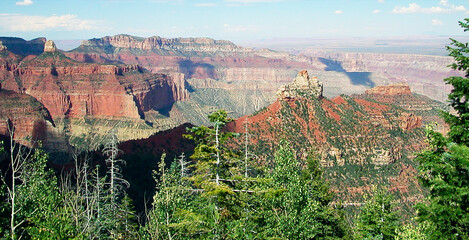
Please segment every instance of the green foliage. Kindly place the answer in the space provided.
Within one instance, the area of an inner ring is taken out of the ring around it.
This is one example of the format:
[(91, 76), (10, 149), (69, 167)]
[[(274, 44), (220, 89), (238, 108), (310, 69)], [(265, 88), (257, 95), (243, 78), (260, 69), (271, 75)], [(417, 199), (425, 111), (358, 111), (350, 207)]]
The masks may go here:
[[(417, 159), (420, 163), (419, 170), (419, 179), (425, 187), (429, 189), (430, 193), (427, 201), (417, 204), (418, 216), (417, 220), (426, 226), (426, 233), (430, 239), (469, 239), (469, 233), (469, 118), (469, 106), (468, 102), (469, 92), (469, 58), (467, 54), (469, 50), (468, 44), (451, 39), (453, 47), (446, 47), (456, 62), (450, 65), (453, 69), (464, 71), (467, 78), (457, 77), (452, 77), (445, 79), (445, 83), (453, 85), (453, 89), (448, 98), (451, 106), (455, 110), (456, 114), (444, 112), (443, 117), (450, 127), (447, 138), (436, 132), (431, 128), (427, 129), (427, 140), (429, 144), (429, 148), (418, 155)], [(465, 31), (469, 31), (469, 17), (458, 23)]]
[[(188, 202), (190, 202), (193, 198), (187, 188), (188, 184), (187, 180), (184, 179), (181, 173), (185, 172), (180, 170), (181, 165), (178, 165), (179, 161), (174, 161), (170, 168), (171, 169), (165, 169), (165, 160), (166, 154), (163, 153), (158, 167), (158, 171), (154, 171), (154, 178), (157, 183), (156, 192), (153, 198), (152, 208), (148, 214), (147, 212), (147, 222), (144, 228), (145, 234), (152, 239), (170, 239), (175, 238), (176, 235), (191, 235), (196, 232), (195, 227), (199, 225), (195, 223), (201, 219), (186, 208)], [(160, 176), (158, 181), (157, 176)]]
[[(453, 57), (456, 62), (450, 65), (451, 68), (465, 72), (466, 78), (453, 76), (445, 79), (446, 84), (450, 84), (454, 87), (448, 97), (450, 105), (457, 112), (457, 116), (446, 112), (442, 114), (445, 120), (450, 126), (450, 131), (448, 135), (453, 142), (467, 144), (469, 143), (469, 78), (469, 58), (467, 55), (469, 48), (467, 43), (461, 43), (454, 39), (450, 39), (453, 47), (447, 46), (447, 50), (449, 51), (449, 55)], [(465, 31), (469, 31), (469, 17), (463, 20), (458, 23)]]
[(346, 232), (340, 212), (330, 205), (331, 194), (327, 185), (322, 178), (322, 173), (319, 168), (318, 160), (309, 159), (305, 170), (302, 170), (294, 155), (289, 145), (286, 141), (281, 141), (279, 150), (275, 153), (275, 161), (276, 165), (272, 174), (274, 188), (278, 190), (271, 196), (266, 199), (263, 206), (266, 225), (264, 229), (263, 236), (267, 238), (296, 239), (308, 239), (339, 238), (344, 237)]
[(381, 190), (376, 190), (372, 197), (365, 202), (357, 219), (356, 236), (357, 239), (394, 239), (396, 236), (396, 231), (399, 226), (399, 212), (396, 211), (396, 206), (392, 203), (393, 199), (392, 195)]
[[(46, 166), (49, 156), (41, 149), (35, 149), (32, 155), (23, 152), (24, 148), (18, 148), (19, 145), (13, 142), (14, 146), (12, 147), (18, 151), (12, 151), (9, 157), (18, 162), (14, 164), (16, 180), (13, 188), (11, 183), (2, 184), (1, 188), (4, 196), (8, 201), (8, 204), (1, 204), (1, 218), (2, 226), (11, 226), (10, 223), (14, 225), (13, 237), (11, 228), (6, 229), (2, 227), (1, 234), (5, 237), (18, 238), (47, 239), (61, 239), (79, 237), (80, 235), (74, 226), (67, 209), (63, 202), (63, 197), (58, 190), (58, 182), (54, 172)], [(12, 218), (11, 211), (14, 211), (14, 218)], [(2, 179), (6, 181), (5, 174)]]
[(397, 232), (396, 240), (423, 240), (427, 239), (425, 232), (425, 227), (421, 225), (418, 225), (409, 224), (402, 226)]
[(420, 203), (416, 206), (420, 222), (430, 222), (433, 229), (429, 233), (432, 239), (446, 238), (451, 239), (467, 239), (469, 236), (469, 147), (453, 143), (448, 143), (445, 145), (436, 145), (442, 143), (432, 143), (435, 148), (423, 152), (419, 154), (418, 159), (420, 163), (420, 179), (424, 186), (429, 188), (430, 191), (429, 202)]

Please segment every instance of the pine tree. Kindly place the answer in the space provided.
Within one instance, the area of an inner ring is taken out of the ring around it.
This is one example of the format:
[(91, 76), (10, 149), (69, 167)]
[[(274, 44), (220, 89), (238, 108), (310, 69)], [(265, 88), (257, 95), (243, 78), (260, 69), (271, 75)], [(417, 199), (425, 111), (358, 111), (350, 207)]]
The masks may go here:
[(277, 191), (270, 191), (271, 196), (266, 196), (262, 213), (265, 217), (265, 225), (261, 236), (265, 238), (271, 237), (275, 237), (283, 239), (308, 239), (339, 238), (344, 237), (346, 232), (345, 225), (339, 211), (330, 205), (332, 196), (326, 183), (322, 177), (322, 171), (320, 170), (318, 161), (310, 157), (304, 170), (296, 159), (295, 155), (286, 141), (282, 140), (279, 145), (280, 147), (275, 156), (275, 166), (272, 174), (273, 182), (273, 187)]
[[(469, 93), (469, 58), (467, 54), (469, 50), (468, 43), (462, 43), (451, 38), (452, 47), (448, 46), (449, 55), (455, 59), (455, 63), (450, 65), (453, 69), (464, 71), (466, 77), (448, 77), (445, 82), (452, 85), (453, 89), (448, 97), (450, 104), (455, 110), (456, 114), (444, 112), (443, 117), (450, 127), (447, 138), (435, 131), (431, 127), (427, 129), (427, 140), (429, 144), (428, 149), (419, 154), (417, 158), (420, 164), (419, 169), (419, 178), (423, 185), (430, 190), (427, 202), (420, 203), (416, 206), (418, 213), (418, 221), (428, 227), (426, 232), (430, 239), (469, 239), (469, 233), (469, 118), (469, 105), (468, 101)], [(469, 17), (458, 23), (465, 31), (469, 31)]]
[(361, 210), (357, 220), (356, 239), (394, 239), (397, 235), (397, 230), (399, 226), (399, 213), (396, 209), (395, 205), (393, 202), (393, 196), (381, 189), (373, 192), (373, 196), (367, 200)]

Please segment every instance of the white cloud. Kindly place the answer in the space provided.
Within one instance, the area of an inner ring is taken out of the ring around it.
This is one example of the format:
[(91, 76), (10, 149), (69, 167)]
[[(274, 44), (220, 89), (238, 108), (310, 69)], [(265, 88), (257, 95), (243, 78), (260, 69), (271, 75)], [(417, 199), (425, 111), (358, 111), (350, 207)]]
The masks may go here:
[(380, 10), (376, 9), (372, 11), (373, 14), (377, 14), (380, 13)]
[(83, 20), (78, 18), (74, 15), (69, 15), (71, 14), (56, 16), (58, 15), (48, 16), (50, 17), (42, 16), (33, 16), (17, 14), (0, 14), (0, 30), (15, 31), (23, 32), (32, 31), (55, 30), (66, 30), (70, 31), (75, 30), (91, 30), (97, 28), (96, 21), (88, 20)]
[(378, 0), (379, 3), (384, 3), (384, 0)]
[(467, 11), (465, 7), (461, 5), (459, 6), (452, 5), (449, 7), (437, 7), (423, 8), (418, 5), (418, 4), (414, 3), (410, 3), (408, 7), (404, 7), (398, 6), (394, 8), (392, 12), (395, 13), (403, 14), (410, 13), (424, 13), (428, 14), (445, 13), (450, 13), (454, 12)]
[(16, 6), (17, 5), (25, 6), (33, 4), (33, 1), (31, 0), (24, 0), (21, 2), (16, 2)]
[(440, 3), (439, 4), (444, 6), (448, 6), (448, 0), (440, 0)]
[(217, 4), (209, 3), (196, 3), (198, 4), (194, 4), (194, 6), (199, 7), (215, 7), (216, 5)]
[(254, 26), (246, 26), (240, 25), (236, 26), (232, 26), (228, 24), (225, 24), (223, 25), (224, 31), (229, 32), (257, 32), (258, 30), (258, 28)]
[(443, 25), (443, 22), (437, 19), (433, 19), (432, 21), (432, 25), (436, 26), (440, 26)]
[(344, 12), (341, 10), (337, 10), (333, 13), (338, 14), (342, 14)]

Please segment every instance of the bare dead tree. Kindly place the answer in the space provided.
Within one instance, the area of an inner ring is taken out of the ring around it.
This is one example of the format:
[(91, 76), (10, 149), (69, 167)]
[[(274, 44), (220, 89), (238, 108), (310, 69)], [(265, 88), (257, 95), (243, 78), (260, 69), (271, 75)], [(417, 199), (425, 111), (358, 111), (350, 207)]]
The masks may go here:
[(188, 171), (189, 170), (185, 167), (187, 166), (188, 162), (185, 161), (185, 156), (184, 151), (180, 156), (178, 160), (179, 161), (180, 169), (180, 179), (182, 180), (186, 175)]
[(128, 188), (131, 185), (122, 177), (120, 165), (126, 163), (122, 159), (118, 159), (118, 154), (122, 152), (117, 147), (118, 140), (114, 129), (112, 129), (108, 136), (108, 140), (104, 147), (103, 152), (107, 157), (106, 162), (108, 166), (108, 171), (109, 179), (108, 184), (111, 197), (111, 203), (115, 203), (117, 195), (118, 195), (124, 186)]
[[(10, 229), (11, 239), (16, 239), (16, 232), (19, 226), (20, 226), (26, 221), (24, 220), (17, 222), (16, 215), (23, 210), (18, 204), (18, 191), (17, 187), (21, 184), (25, 184), (23, 176), (26, 164), (26, 163), (30, 158), (33, 152), (33, 148), (28, 148), (14, 141), (14, 135), (15, 129), (11, 121), (7, 120), (7, 128), (9, 137), (10, 151), (9, 151), (11, 178), (11, 184), (5, 184), (7, 189), (8, 197), (10, 204), (11, 211), (10, 214)], [(7, 183), (6, 178), (7, 177), (6, 173), (2, 173), (1, 175), (3, 182)], [(29, 196), (21, 196), (26, 198)]]

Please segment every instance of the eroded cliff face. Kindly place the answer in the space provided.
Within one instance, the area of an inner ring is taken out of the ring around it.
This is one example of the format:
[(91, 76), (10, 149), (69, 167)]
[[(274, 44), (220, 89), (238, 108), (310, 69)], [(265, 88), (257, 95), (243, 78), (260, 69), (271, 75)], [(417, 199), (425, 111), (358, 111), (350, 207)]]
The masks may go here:
[(309, 56), (318, 58), (328, 66), (329, 71), (344, 72), (352, 72), (375, 73), (380, 75), (387, 80), (385, 84), (404, 82), (408, 83), (414, 92), (425, 95), (440, 101), (445, 101), (452, 87), (445, 84), (443, 79), (452, 76), (463, 76), (462, 72), (453, 70), (447, 66), (454, 61), (452, 57), (423, 55), (407, 54), (391, 54), (369, 53), (321, 52), (309, 50), (303, 53)]
[(39, 140), (47, 146), (47, 134), (48, 128), (53, 128), (54, 123), (50, 114), (44, 106), (33, 97), (26, 94), (17, 93), (13, 91), (5, 90), (0, 89), (0, 134), (5, 135), (14, 134), (14, 139), (18, 141), (18, 142), (27, 146), (35, 146)]
[(88, 64), (76, 62), (52, 50), (48, 50), (43, 54), (29, 61), (25, 61), (4, 67), (3, 75), (8, 77), (2, 82), (3, 88), (32, 95), (45, 105), (54, 117), (69, 117), (74, 118), (86, 116), (103, 117), (122, 117), (139, 119), (144, 112), (150, 109), (160, 109), (177, 101), (187, 99), (188, 95), (185, 89), (183, 77), (178, 73), (171, 76), (163, 74), (153, 74), (146, 72), (137, 65), (118, 66), (110, 65)]
[(183, 54), (188, 53), (192, 54), (197, 53), (201, 55), (210, 55), (208, 54), (219, 55), (225, 53), (237, 53), (242, 54), (252, 52), (252, 49), (241, 48), (229, 41), (223, 40), (215, 40), (208, 38), (181, 38), (167, 39), (156, 36), (147, 38), (141, 38), (128, 35), (116, 35), (114, 36), (109, 36), (98, 39), (91, 39), (82, 42), (81, 46), (84, 48), (92, 48), (96, 47), (101, 48), (107, 48), (112, 47), (117, 48), (161, 51), (163, 53), (173, 55), (171, 52)]
[[(21, 57), (8, 51), (8, 48), (1, 50), (0, 67), (0, 80), (1, 88), (32, 96), (44, 105), (53, 120), (58, 120), (61, 129), (56, 132), (66, 132), (73, 136), (80, 132), (78, 127), (69, 124), (81, 122), (70, 119), (101, 119), (109, 121), (121, 120), (125, 121), (133, 121), (144, 129), (143, 135), (125, 134), (124, 140), (149, 136), (155, 129), (151, 133), (144, 126), (145, 112), (161, 110), (172, 106), (175, 102), (187, 100), (189, 96), (184, 75), (180, 73), (154, 74), (137, 65), (110, 65), (81, 63), (71, 59), (58, 52), (53, 41), (47, 41), (44, 46), (44, 53), (37, 56)], [(100, 121), (105, 126), (110, 124)], [(31, 131), (29, 127), (24, 131)], [(75, 128), (76, 132), (70, 131)]]

